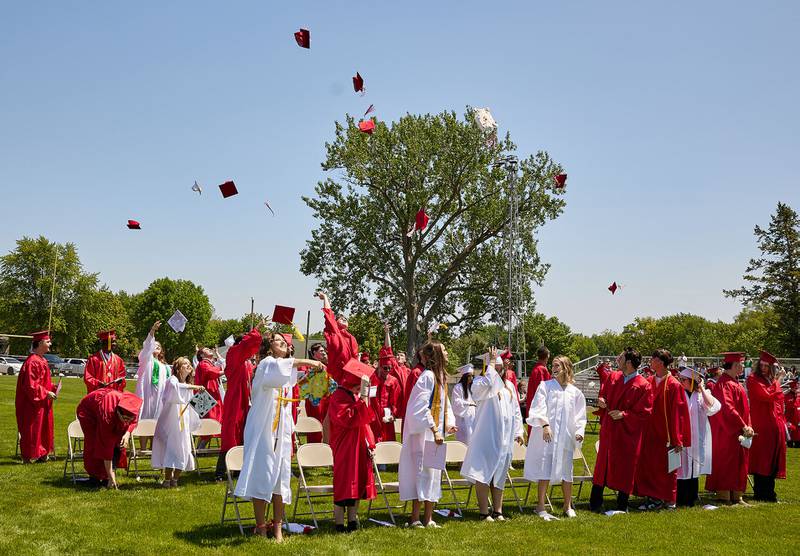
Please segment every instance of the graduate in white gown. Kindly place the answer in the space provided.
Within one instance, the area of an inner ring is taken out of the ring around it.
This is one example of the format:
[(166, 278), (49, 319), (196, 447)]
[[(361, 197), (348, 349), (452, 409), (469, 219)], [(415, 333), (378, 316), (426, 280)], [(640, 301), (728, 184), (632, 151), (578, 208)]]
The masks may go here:
[[(411, 392), (406, 409), (398, 474), (399, 484), (399, 496), (402, 501), (412, 501), (412, 509), (409, 525), (416, 528), (427, 527), (436, 528), (440, 527), (432, 520), (433, 506), (441, 498), (441, 470), (423, 466), (424, 447), (426, 442), (434, 442), (439, 445), (443, 444), (445, 435), (457, 430), (454, 424), (455, 420), (448, 398), (446, 377), (447, 359), (447, 351), (439, 341), (429, 341), (420, 349), (420, 360), (428, 368), (421, 373)], [(421, 502), (424, 502), (424, 521), (420, 520)]]
[(541, 382), (533, 398), (528, 414), (527, 422), (531, 427), (525, 461), (524, 478), (530, 481), (538, 481), (538, 501), (536, 511), (538, 516), (548, 521), (558, 519), (545, 510), (546, 494), (550, 483), (562, 485), (564, 497), (564, 514), (571, 519), (577, 516), (572, 506), (573, 454), (575, 450), (579, 450), (584, 437), (586, 422), (586, 403), (584, 395), (575, 385), (572, 364), (569, 358), (562, 355), (553, 359), (552, 370), (554, 378)]
[(152, 326), (138, 356), (137, 380), (135, 393), (143, 401), (138, 419), (158, 419), (160, 413), (162, 393), (170, 376), (171, 372), (166, 362), (164, 352), (160, 343), (155, 340), (155, 332), (161, 327), (161, 321), (156, 321)]
[(200, 419), (192, 407), (186, 407), (196, 391), (205, 390), (202, 386), (192, 385), (194, 371), (188, 358), (180, 357), (173, 362), (171, 374), (161, 396), (162, 405), (154, 433), (151, 460), (153, 469), (164, 469), (163, 487), (177, 487), (181, 471), (190, 471), (195, 470), (191, 434), (200, 427)]
[(266, 507), (270, 501), (273, 505), (273, 534), (277, 543), (282, 541), (282, 522), (284, 515), (284, 504), (291, 504), (291, 470), (293, 421), (292, 410), (292, 388), (297, 382), (297, 366), (305, 366), (324, 370), (324, 365), (319, 361), (295, 358), (287, 358), (288, 346), (283, 334), (272, 332), (262, 345), (262, 353), (267, 355), (259, 362), (253, 377), (251, 393), (251, 405), (244, 428), (244, 449), (243, 464), (235, 489), (235, 496), (252, 500), (256, 521), (255, 535), (267, 536)]
[(681, 465), (677, 473), (677, 492), (676, 505), (692, 507), (699, 498), (699, 476), (711, 474), (712, 464), (712, 437), (709, 418), (721, 410), (721, 404), (703, 384), (703, 372), (687, 367), (682, 369), (679, 374), (679, 380), (684, 389), (687, 398), (691, 429), (691, 445), (684, 448), (681, 454)]
[(473, 378), (473, 365), (469, 364), (459, 367), (460, 380), (453, 388), (451, 396), (453, 412), (455, 416), (455, 423), (458, 429), (456, 433), (456, 440), (460, 441), (468, 445), (473, 431), (474, 425), (476, 404), (472, 398), (471, 393), (471, 386)]
[[(503, 360), (497, 356), (497, 348), (490, 348), (487, 368), (484, 375), (474, 377), (471, 390), (473, 398), (477, 404), (474, 428), (461, 470), (461, 475), (475, 484), (476, 495), (481, 519), (487, 521), (505, 521), (502, 511), (504, 486), (512, 458), (514, 442), (523, 443), (522, 420), (516, 388), (510, 381), (503, 380), (505, 375)], [(489, 513), (489, 495), (491, 489), (492, 513)]]

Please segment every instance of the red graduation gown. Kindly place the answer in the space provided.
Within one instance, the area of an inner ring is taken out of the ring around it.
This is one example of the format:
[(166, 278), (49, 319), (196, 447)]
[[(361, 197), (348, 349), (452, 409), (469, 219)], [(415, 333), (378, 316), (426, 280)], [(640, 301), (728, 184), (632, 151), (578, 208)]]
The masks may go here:
[(654, 375), (646, 379), (654, 393), (653, 410), (646, 423), (643, 437), (641, 454), (636, 473), (635, 491), (638, 496), (648, 496), (672, 504), (676, 503), (677, 485), (677, 470), (667, 474), (667, 444), (671, 447), (678, 446), (686, 447), (691, 445), (691, 426), (687, 400), (682, 386), (671, 374), (667, 374), (659, 385)]
[[(552, 378), (545, 364), (537, 363), (531, 371), (527, 382), (526, 401), (526, 407), (529, 411), (536, 392), (541, 382), (549, 380)], [(531, 426), (528, 424), (528, 436), (530, 436)]]
[[(647, 380), (639, 375), (633, 377), (625, 385), (622, 372), (618, 371), (609, 373), (602, 386), (600, 395), (606, 400), (607, 409), (599, 411), (601, 423), (598, 453), (594, 471), (593, 484), (600, 486), (606, 486), (612, 489), (630, 494), (633, 490), (637, 464), (641, 452), (642, 434), (648, 418), (653, 409), (652, 390)], [(612, 410), (624, 411), (624, 418), (614, 421), (607, 413)]]
[(730, 491), (745, 492), (747, 483), (749, 451), (741, 446), (738, 440), (743, 428), (750, 424), (750, 412), (748, 400), (743, 387), (727, 374), (722, 374), (711, 389), (711, 393), (721, 404), (721, 410), (709, 418), (712, 435), (712, 472), (706, 479), (706, 491)]
[(370, 407), (358, 399), (347, 389), (340, 387), (330, 396), (328, 412), (331, 425), (330, 440), (334, 462), (333, 478), (334, 502), (350, 499), (371, 499), (376, 497), (372, 463), (368, 455), (367, 446), (374, 447), (375, 443), (370, 424), (374, 416)]
[(768, 382), (764, 377), (751, 374), (746, 381), (750, 407), (750, 414), (752, 426), (756, 434), (752, 442), (749, 464), (749, 473), (782, 479), (786, 479), (786, 433), (783, 412), (784, 396), (781, 388), (777, 381)]
[(249, 410), (253, 369), (250, 358), (258, 353), (262, 340), (262, 334), (255, 328), (243, 336), (242, 340), (228, 349), (226, 357), (225, 375), (227, 379), (226, 386), (225, 401), (222, 411), (221, 434), (221, 450), (226, 451), (238, 445), (243, 445), (244, 439), (244, 428), (247, 414)]
[(223, 404), (220, 389), (219, 379), (223, 373), (222, 368), (214, 365), (208, 360), (201, 360), (198, 364), (195, 370), (194, 384), (205, 387), (207, 391), (217, 403), (204, 418), (213, 419), (221, 423), (223, 414)]
[(790, 435), (790, 440), (794, 442), (800, 442), (800, 398), (793, 392), (789, 392), (785, 397), (785, 406), (784, 415)]
[(121, 392), (125, 390), (126, 383), (125, 376), (125, 366), (123, 360), (117, 355), (112, 352), (108, 363), (105, 362), (101, 350), (90, 356), (85, 365), (84, 380), (88, 394), (102, 387), (101, 382), (108, 384), (112, 381), (121, 378), (121, 381), (109, 386), (109, 388)]
[(54, 391), (49, 368), (47, 362), (41, 355), (31, 354), (26, 359), (22, 366), (18, 377), (15, 400), (17, 426), (20, 434), (20, 449), (23, 460), (29, 461), (38, 459), (47, 455), (53, 451), (54, 443), (52, 400), (47, 397), (48, 392)]
[(336, 321), (335, 315), (331, 309), (323, 309), (324, 319), (325, 324), (324, 331), (328, 356), (328, 363), (326, 369), (329, 376), (338, 383), (341, 383), (343, 367), (350, 359), (357, 357), (359, 349), (356, 339), (346, 329), (341, 329)]
[(76, 411), (84, 436), (84, 467), (89, 475), (99, 480), (108, 479), (104, 465), (104, 460), (113, 460), (115, 450), (125, 433), (134, 430), (138, 417), (133, 420), (129, 425), (125, 425), (116, 415), (116, 410), (123, 393), (109, 388), (102, 388), (89, 393), (79, 403)]
[(372, 407), (375, 414), (375, 419), (371, 425), (376, 441), (395, 441), (396, 437), (395, 433), (394, 422), (383, 423), (384, 412), (384, 408), (388, 408), (393, 416), (398, 417), (398, 401), (401, 396), (400, 385), (396, 378), (390, 374), (387, 374), (386, 379), (381, 379), (376, 372), (372, 377), (376, 377), (377, 394), (375, 399), (375, 403)]

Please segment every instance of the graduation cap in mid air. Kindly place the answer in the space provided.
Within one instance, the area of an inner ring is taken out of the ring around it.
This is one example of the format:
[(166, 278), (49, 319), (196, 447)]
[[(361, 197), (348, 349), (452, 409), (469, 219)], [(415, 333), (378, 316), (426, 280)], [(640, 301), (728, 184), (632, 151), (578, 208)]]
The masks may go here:
[(127, 228), (133, 230), (141, 230), (141, 227), (139, 222), (134, 220), (128, 220), (127, 223)]
[(374, 111), (374, 104), (370, 104), (370, 105), (366, 111), (365, 110), (364, 116), (366, 116), (372, 112)]
[(612, 294), (613, 295), (619, 287), (616, 282), (613, 282), (608, 288), (608, 289)]
[(360, 131), (367, 134), (371, 135), (375, 128), (375, 123), (372, 119), (360, 121), (358, 126)]
[(567, 174), (566, 173), (562, 173), (555, 176), (554, 179), (557, 185), (557, 187), (562, 188), (565, 186), (567, 178)]
[(352, 78), (353, 82), (354, 91), (357, 92), (364, 92), (364, 87), (363, 89), (364, 82), (363, 78), (359, 75), (361, 74), (357, 72), (355, 76)]
[(202, 189), (200, 185), (195, 181), (193, 186), (192, 186), (191, 190), (196, 192), (201, 195), (202, 195)]
[(300, 341), (304, 341), (304, 337), (297, 327), (293, 322), (293, 320), (295, 309), (291, 307), (276, 305), (273, 312), (272, 322), (287, 325), (291, 327), (293, 333)]
[(223, 198), (227, 198), (238, 194), (238, 191), (233, 181), (228, 181), (218, 186), (222, 194)]
[(299, 46), (306, 49), (310, 49), (310, 31), (306, 29), (301, 28), (294, 33), (295, 40)]

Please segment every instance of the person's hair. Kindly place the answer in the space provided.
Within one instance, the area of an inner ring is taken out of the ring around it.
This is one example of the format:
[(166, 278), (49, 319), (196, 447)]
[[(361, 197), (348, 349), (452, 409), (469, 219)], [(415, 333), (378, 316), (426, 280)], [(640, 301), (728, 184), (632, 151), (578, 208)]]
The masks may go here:
[(550, 355), (550, 353), (549, 349), (545, 346), (540, 346), (537, 350), (537, 360), (541, 361), (544, 360), (549, 359)]
[(432, 340), (425, 343), (420, 350), (420, 355), (425, 358), (427, 368), (432, 370), (437, 380), (442, 384), (446, 382), (447, 366), (447, 360), (444, 354), (444, 347), (442, 343), (436, 340)]
[[(277, 336), (281, 337), (285, 343), (285, 339), (281, 333), (275, 332), (271, 332), (262, 338), (262, 342), (259, 354), (259, 357), (262, 359), (267, 356), (276, 356), (272, 353), (271, 344), (272, 340)], [(285, 356), (291, 356), (291, 346), (290, 347), (287, 342), (287, 351)]]
[(631, 347), (626, 347), (623, 352), (623, 362), (630, 362), (634, 368), (634, 369), (638, 369), (641, 364), (642, 358), (638, 351)]
[(567, 383), (574, 383), (574, 375), (573, 366), (570, 358), (564, 355), (560, 355), (555, 357), (553, 361), (553, 367), (555, 367), (556, 362), (559, 362), (563, 368), (566, 372)]
[(725, 370), (729, 370), (733, 368), (734, 362), (723, 362), (722, 367)]
[(458, 384), (462, 389), (463, 394), (466, 396), (471, 394), (471, 390), (473, 375), (470, 373), (465, 373), (460, 379)]
[(165, 350), (164, 350), (163, 346), (160, 342), (156, 341), (155, 343), (160, 349), (160, 353), (157, 357), (157, 358), (162, 364), (166, 364)]
[(244, 336), (243, 334), (237, 334), (234, 338), (234, 345), (237, 345), (243, 340)]
[(326, 348), (324, 344), (320, 342), (316, 342), (309, 347), (309, 354), (313, 354), (317, 351), (322, 348)]
[(34, 350), (38, 348), (39, 346), (43, 341), (44, 340), (33, 340), (32, 343), (32, 350)]
[(769, 365), (769, 370), (770, 368), (769, 374), (766, 374), (762, 371), (761, 360), (759, 357), (754, 363), (752, 370), (752, 374), (762, 377), (768, 380), (774, 379), (774, 372), (772, 368), (772, 364)]
[(192, 365), (190, 360), (186, 357), (179, 357), (173, 361), (172, 366), (172, 375), (177, 377), (180, 382), (180, 376), (178, 370), (181, 365), (186, 365), (190, 368), (190, 372), (187, 376), (184, 382), (187, 384), (193, 384), (194, 380), (195, 371)]
[(650, 359), (657, 358), (663, 363), (665, 367), (669, 367), (669, 366), (674, 360), (672, 354), (666, 349), (661, 348), (654, 351)]

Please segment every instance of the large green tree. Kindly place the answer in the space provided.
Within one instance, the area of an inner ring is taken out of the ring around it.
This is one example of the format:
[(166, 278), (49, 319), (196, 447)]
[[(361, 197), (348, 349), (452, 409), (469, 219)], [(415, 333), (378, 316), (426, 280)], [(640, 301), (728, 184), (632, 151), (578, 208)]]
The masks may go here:
[[(430, 322), (443, 321), (451, 325), (475, 326), (507, 302), (507, 274), (508, 252), (504, 236), (509, 220), (509, 198), (516, 198), (519, 226), (516, 248), (522, 289), (521, 303), (532, 307), (530, 285), (542, 281), (548, 267), (539, 259), (535, 230), (561, 213), (565, 203), (553, 178), (563, 170), (543, 151), (520, 160), (518, 171), (497, 163), (517, 150), (509, 136), (494, 142), (474, 122), (469, 109), (464, 120), (449, 111), (436, 115), (407, 115), (390, 125), (378, 123), (372, 136), (359, 132), (352, 117), (336, 125), (334, 141), (326, 144), (327, 158), (321, 167), (332, 174), (316, 186), (316, 196), (303, 198), (319, 222), (302, 254), (301, 271), (316, 277), (339, 309), (374, 313), (404, 328), (409, 352), (423, 340)], [(431, 220), (422, 232), (412, 233), (417, 212), (424, 208)]]
[(743, 277), (746, 285), (736, 289), (724, 290), (726, 296), (739, 298), (747, 304), (768, 305), (772, 307), (776, 317), (771, 332), (777, 340), (777, 348), (780, 354), (788, 356), (800, 354), (800, 219), (796, 211), (786, 204), (779, 203), (767, 229), (756, 225), (754, 231), (761, 256), (750, 260)]

